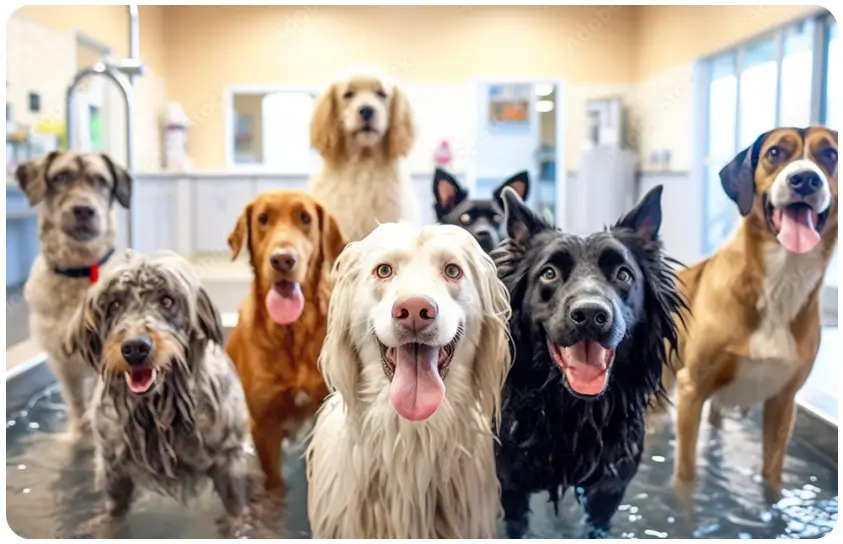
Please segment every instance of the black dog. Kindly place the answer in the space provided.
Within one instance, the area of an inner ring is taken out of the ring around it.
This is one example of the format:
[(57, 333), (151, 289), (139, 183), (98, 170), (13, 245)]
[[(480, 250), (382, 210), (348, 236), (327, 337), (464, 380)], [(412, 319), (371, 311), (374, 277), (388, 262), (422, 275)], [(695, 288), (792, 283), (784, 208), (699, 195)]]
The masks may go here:
[(478, 200), (470, 199), (467, 191), (454, 177), (444, 170), (437, 168), (434, 175), (433, 188), (435, 200), (435, 209), (438, 223), (456, 225), (468, 230), (487, 253), (496, 247), (504, 237), (503, 204), (500, 195), (504, 188), (509, 187), (515, 190), (522, 200), (526, 200), (529, 190), (529, 174), (525, 171), (519, 172), (508, 179), (495, 189), (492, 200)]
[(501, 279), (510, 291), (512, 306), (513, 367), (504, 386), (500, 444), (496, 456), (508, 537), (520, 538), (527, 532), (530, 493), (547, 490), (555, 507), (568, 488), (575, 488), (578, 501), (585, 509), (588, 538), (610, 537), (610, 523), (640, 462), (645, 432), (644, 415), (649, 402), (666, 397), (660, 381), (669, 346), (676, 350), (677, 332), (672, 316), (685, 306), (676, 286), (672, 260), (663, 255), (658, 235), (661, 219), (661, 185), (650, 191), (639, 204), (608, 230), (585, 237), (565, 234), (540, 220), (510, 189), (503, 192), (508, 239), (491, 253)]

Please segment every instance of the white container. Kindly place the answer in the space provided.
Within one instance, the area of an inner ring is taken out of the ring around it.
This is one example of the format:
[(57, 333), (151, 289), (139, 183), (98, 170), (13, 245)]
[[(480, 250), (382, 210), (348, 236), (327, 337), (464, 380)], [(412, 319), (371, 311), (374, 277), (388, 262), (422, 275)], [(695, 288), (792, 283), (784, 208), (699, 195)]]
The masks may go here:
[(188, 141), (187, 134), (189, 119), (180, 104), (176, 102), (170, 102), (167, 106), (165, 114), (164, 138), (165, 158), (165, 166), (168, 171), (181, 171), (189, 168), (190, 162), (188, 155), (188, 149), (187, 145)]

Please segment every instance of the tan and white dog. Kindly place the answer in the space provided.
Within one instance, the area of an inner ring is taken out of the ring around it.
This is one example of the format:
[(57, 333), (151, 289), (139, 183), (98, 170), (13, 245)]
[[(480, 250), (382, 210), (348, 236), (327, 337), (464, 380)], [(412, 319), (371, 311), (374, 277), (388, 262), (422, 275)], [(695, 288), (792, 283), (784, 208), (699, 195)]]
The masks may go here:
[(783, 463), (794, 420), (796, 394), (810, 374), (821, 340), (820, 299), (823, 277), (837, 243), (838, 211), (838, 133), (827, 128), (815, 126), (807, 128), (779, 128), (761, 135), (751, 147), (741, 152), (719, 173), (724, 190), (737, 205), (743, 217), (731, 239), (711, 257), (677, 274), (692, 312), (686, 330), (681, 330), (679, 349), (682, 367), (678, 372), (677, 448), (673, 483), (686, 491), (696, 475), (695, 455), (703, 403), (711, 398), (710, 419), (717, 426), (723, 408), (737, 407), (745, 411), (763, 402), (763, 477), (774, 491), (780, 487)]

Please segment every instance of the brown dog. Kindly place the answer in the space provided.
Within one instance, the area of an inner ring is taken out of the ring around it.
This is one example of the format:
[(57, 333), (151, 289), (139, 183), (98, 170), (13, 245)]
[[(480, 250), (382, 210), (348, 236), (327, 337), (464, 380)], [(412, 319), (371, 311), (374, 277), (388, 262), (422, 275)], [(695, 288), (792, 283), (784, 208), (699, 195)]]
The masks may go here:
[(316, 364), (326, 332), (327, 308), (331, 292), (330, 273), (333, 263), (345, 246), (345, 239), (334, 216), (318, 201), (303, 191), (277, 190), (260, 194), (246, 206), (228, 240), (235, 258), (245, 244), (248, 248), (254, 276), (251, 291), (239, 309), (238, 322), (227, 343), (226, 350), (234, 362), (242, 381), (251, 417), (253, 442), (266, 478), (266, 490), (284, 489), (280, 471), (282, 439), (294, 437), (303, 424), (311, 418), (328, 392)]
[(713, 256), (678, 274), (692, 314), (680, 339), (679, 351), (684, 368), (678, 371), (677, 448), (673, 482), (686, 490), (695, 477), (695, 453), (703, 403), (711, 398), (711, 420), (717, 425), (722, 408), (735, 407), (745, 410), (763, 402), (763, 476), (774, 491), (780, 487), (784, 458), (794, 419), (796, 394), (811, 371), (821, 341), (820, 296), (822, 280), (837, 242), (838, 213), (837, 132), (819, 126), (805, 129), (780, 128), (761, 135), (751, 147), (743, 151), (719, 173), (725, 192), (737, 205), (743, 217), (733, 237)]

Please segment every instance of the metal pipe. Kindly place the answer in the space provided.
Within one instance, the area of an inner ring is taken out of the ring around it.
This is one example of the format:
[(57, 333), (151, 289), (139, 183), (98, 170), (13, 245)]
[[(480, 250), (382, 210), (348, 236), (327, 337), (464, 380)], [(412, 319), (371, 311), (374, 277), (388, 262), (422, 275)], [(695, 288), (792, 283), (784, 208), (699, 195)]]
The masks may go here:
[[(72, 149), (72, 143), (75, 127), (75, 112), (73, 106), (73, 99), (78, 86), (87, 76), (102, 76), (115, 83), (121, 92), (124, 101), (126, 114), (126, 170), (134, 174), (133, 115), (133, 102), (131, 82), (118, 70), (103, 63), (98, 63), (90, 67), (83, 69), (76, 74), (67, 90), (66, 99), (67, 120), (66, 124), (67, 142), (68, 149)], [(127, 229), (128, 246), (133, 248), (132, 227), (132, 218), (131, 207), (127, 211), (128, 222)]]
[[(138, 5), (129, 5), (129, 59), (140, 60), (139, 25), (139, 9)], [(129, 82), (133, 84), (135, 75), (129, 75)]]

